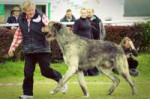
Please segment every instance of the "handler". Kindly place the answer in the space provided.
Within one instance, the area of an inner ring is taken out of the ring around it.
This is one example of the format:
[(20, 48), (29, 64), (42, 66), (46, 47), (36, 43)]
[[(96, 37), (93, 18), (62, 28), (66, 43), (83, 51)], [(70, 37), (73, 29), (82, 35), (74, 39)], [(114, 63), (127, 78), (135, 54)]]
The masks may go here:
[[(30, 1), (26, 1), (22, 3), (21, 7), (22, 13), (20, 17), (19, 18), (19, 26), (15, 32), (13, 41), (8, 52), (8, 53), (11, 58), (14, 54), (15, 49), (19, 46), (22, 41), (23, 50), (25, 59), (24, 75), (23, 88), (23, 95), (20, 96), (21, 99), (24, 99), (33, 98), (33, 77), (35, 69), (36, 63), (37, 62), (38, 62), (41, 70), (41, 74), (46, 77), (54, 80), (57, 82), (59, 82), (62, 77), (60, 73), (53, 69), (49, 67), (50, 65), (50, 45), (48, 41), (46, 39), (44, 34), (41, 30), (44, 26), (48, 25), (49, 21), (47, 17), (43, 14), (39, 13), (36, 9), (36, 5), (32, 2)], [(61, 90), (65, 93), (67, 91), (67, 87), (65, 84), (62, 89), (64, 90)]]

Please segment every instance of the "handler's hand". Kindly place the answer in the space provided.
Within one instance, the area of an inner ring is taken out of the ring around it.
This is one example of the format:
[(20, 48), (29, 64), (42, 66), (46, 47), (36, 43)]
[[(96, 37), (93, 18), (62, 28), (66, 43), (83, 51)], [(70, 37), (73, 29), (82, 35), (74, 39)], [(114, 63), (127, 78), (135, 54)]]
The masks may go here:
[(9, 57), (13, 57), (14, 55), (14, 51), (10, 49), (9, 49), (8, 53)]

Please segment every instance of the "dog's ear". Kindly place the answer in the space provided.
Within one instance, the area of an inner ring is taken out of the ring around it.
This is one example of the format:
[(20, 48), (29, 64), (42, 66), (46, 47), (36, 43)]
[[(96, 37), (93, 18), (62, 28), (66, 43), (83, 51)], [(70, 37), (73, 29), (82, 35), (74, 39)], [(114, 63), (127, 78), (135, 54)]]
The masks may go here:
[(58, 32), (62, 27), (63, 26), (59, 23), (54, 23), (53, 26)]

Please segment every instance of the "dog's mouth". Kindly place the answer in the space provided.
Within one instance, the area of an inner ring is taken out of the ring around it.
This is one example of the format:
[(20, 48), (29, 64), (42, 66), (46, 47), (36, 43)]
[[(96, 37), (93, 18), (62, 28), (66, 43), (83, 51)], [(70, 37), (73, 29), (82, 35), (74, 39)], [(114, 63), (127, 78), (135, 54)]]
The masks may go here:
[(53, 41), (54, 40), (54, 36), (51, 34), (47, 33), (46, 35), (46, 39), (49, 41)]
[(46, 37), (49, 38), (53, 35), (49, 33), (46, 33)]

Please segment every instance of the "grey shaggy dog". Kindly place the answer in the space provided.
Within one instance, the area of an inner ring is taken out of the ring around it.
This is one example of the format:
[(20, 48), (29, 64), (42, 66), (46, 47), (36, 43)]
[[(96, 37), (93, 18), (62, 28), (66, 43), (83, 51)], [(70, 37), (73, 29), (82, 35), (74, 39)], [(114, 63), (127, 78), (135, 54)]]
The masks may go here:
[(86, 38), (80, 37), (75, 34), (71, 31), (64, 25), (60, 23), (54, 22), (50, 22), (48, 26), (43, 28), (42, 31), (45, 32), (47, 31), (47, 38), (50, 40), (52, 38), (56, 39), (62, 51), (64, 60), (68, 67), (68, 69), (66, 73), (55, 89), (50, 92), (51, 94), (55, 94), (60, 91), (61, 87), (74, 75), (72, 74), (77, 74), (78, 81), (83, 92), (84, 96), (88, 97), (89, 95), (86, 84), (84, 78), (83, 70), (86, 70), (90, 68), (96, 67), (101, 71), (107, 76), (111, 79), (112, 79), (113, 83), (109, 90), (108, 91), (108, 95), (111, 95), (119, 83), (120, 81), (120, 79), (115, 76), (112, 72), (112, 69), (116, 69), (128, 83), (130, 86), (132, 90), (132, 94), (135, 94), (136, 92), (134, 84), (131, 79), (129, 72), (128, 66), (127, 59), (121, 46), (116, 44), (112, 42), (107, 41), (95, 40), (91, 40)]

